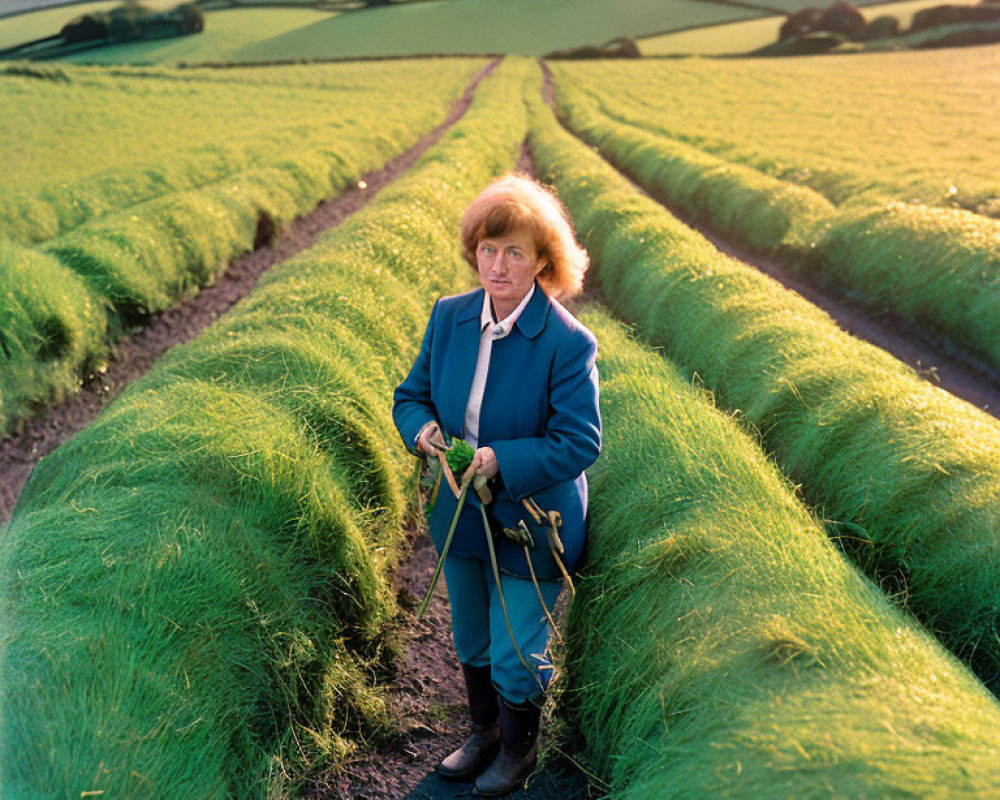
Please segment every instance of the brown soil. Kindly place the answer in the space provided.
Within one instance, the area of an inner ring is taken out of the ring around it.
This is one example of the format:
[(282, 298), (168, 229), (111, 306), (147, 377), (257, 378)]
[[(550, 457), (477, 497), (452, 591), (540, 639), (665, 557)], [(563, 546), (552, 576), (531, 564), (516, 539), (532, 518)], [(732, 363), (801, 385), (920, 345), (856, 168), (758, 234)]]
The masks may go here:
[[(417, 620), (413, 611), (426, 592), (437, 558), (425, 527), (413, 535), (412, 551), (394, 575), (395, 587), (406, 617), (398, 631), (407, 643), (392, 684), (394, 710), (403, 732), (403, 743), (380, 752), (369, 750), (358, 754), (345, 768), (320, 777), (307, 795), (315, 800), (444, 800), (470, 796), (472, 782), (450, 782), (437, 777), (435, 767), (443, 757), (461, 745), (469, 733), (463, 680), (450, 633), (450, 607), (443, 575), (423, 619)], [(508, 795), (515, 800), (587, 800), (601, 795), (596, 780), (589, 782), (569, 752), (575, 749), (553, 715), (554, 703), (550, 701), (544, 714), (540, 737), (540, 764), (525, 789)], [(527, 138), (514, 169), (535, 176), (534, 162)], [(561, 629), (568, 606), (565, 592), (557, 605), (555, 616)]]
[[(416, 620), (415, 609), (428, 589), (437, 555), (425, 529), (414, 534), (410, 554), (394, 576), (395, 587), (405, 614), (398, 633), (406, 640), (404, 652), (391, 685), (391, 699), (402, 733), (402, 743), (382, 751), (362, 751), (348, 761), (346, 767), (319, 777), (303, 796), (312, 800), (398, 800), (402, 799), (447, 800), (470, 795), (473, 783), (445, 781), (433, 771), (442, 758), (460, 745), (469, 734), (463, 680), (450, 633), (450, 608), (443, 576), (435, 590), (423, 620)], [(552, 703), (548, 704), (540, 734), (540, 765), (524, 790), (507, 795), (514, 800), (589, 800), (600, 795), (561, 750), (567, 746), (553, 735)], [(565, 616), (565, 601), (558, 608), (557, 619)]]
[(120, 391), (147, 371), (169, 348), (189, 341), (251, 291), (261, 275), (274, 265), (311, 246), (319, 236), (362, 208), (383, 188), (401, 175), (467, 111), (479, 81), (497, 66), (499, 59), (494, 59), (478, 73), (443, 122), (409, 150), (368, 175), (337, 197), (323, 202), (311, 213), (297, 219), (270, 242), (233, 260), (214, 285), (202, 289), (196, 297), (178, 307), (150, 317), (144, 326), (117, 340), (106, 371), (87, 377), (81, 391), (59, 404), (49, 407), (25, 423), (19, 433), (0, 440), (0, 528), (9, 521), (17, 500), (34, 466), (38, 461), (91, 422)]
[[(848, 295), (846, 291), (824, 286), (793, 274), (773, 261), (756, 257), (740, 247), (725, 241), (710, 230), (692, 220), (662, 197), (645, 190), (627, 170), (616, 164), (615, 168), (630, 181), (636, 190), (656, 201), (672, 214), (705, 237), (721, 252), (769, 276), (829, 314), (841, 329), (886, 351), (910, 366), (923, 378), (995, 417), (1000, 417), (1000, 370), (984, 361), (889, 311), (874, 311)], [(543, 96), (547, 105), (554, 106), (554, 85), (551, 72), (545, 63), (541, 62), (545, 77)]]

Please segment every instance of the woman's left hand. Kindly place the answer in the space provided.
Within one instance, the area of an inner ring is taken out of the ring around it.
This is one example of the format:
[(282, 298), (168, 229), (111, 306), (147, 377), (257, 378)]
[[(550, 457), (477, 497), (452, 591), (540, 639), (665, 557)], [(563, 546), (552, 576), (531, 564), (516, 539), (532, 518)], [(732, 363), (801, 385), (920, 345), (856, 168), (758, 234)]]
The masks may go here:
[(475, 452), (471, 464), (462, 477), (462, 481), (470, 480), (475, 474), (480, 474), (484, 476), (488, 479), (493, 477), (498, 474), (499, 467), (495, 453), (491, 447), (480, 447)]

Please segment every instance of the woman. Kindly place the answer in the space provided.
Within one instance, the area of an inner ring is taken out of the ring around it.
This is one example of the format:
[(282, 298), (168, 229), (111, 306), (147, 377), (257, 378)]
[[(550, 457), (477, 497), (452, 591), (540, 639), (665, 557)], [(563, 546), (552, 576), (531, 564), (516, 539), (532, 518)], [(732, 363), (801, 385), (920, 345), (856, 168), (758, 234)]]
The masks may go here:
[[(488, 478), (495, 501), (487, 503), (487, 520), (494, 535), (524, 527), (532, 534), (529, 549), (499, 534), (492, 538), (501, 581), (498, 588), (479, 499), (469, 491), (443, 567), (451, 602), (453, 639), (465, 681), (474, 735), (440, 764), (437, 772), (448, 778), (471, 779), (500, 747), (494, 759), (476, 779), (477, 794), (501, 795), (521, 784), (534, 767), (539, 716), (552, 666), (546, 653), (550, 631), (540, 597), (551, 610), (562, 586), (548, 525), (540, 524), (524, 502), (531, 499), (544, 511), (558, 511), (564, 564), (571, 571), (584, 546), (587, 488), (584, 470), (598, 458), (601, 440), (595, 336), (553, 298), (578, 293), (589, 260), (576, 242), (568, 216), (556, 197), (530, 178), (510, 173), (491, 183), (465, 211), (460, 225), (464, 256), (478, 275), (482, 288), (436, 302), (413, 368), (394, 394), (393, 419), (407, 449), (436, 458), (453, 436), (466, 439), (476, 450), (464, 480), (478, 474)], [(440, 554), (458, 503), (446, 486), (440, 490), (429, 518), (430, 533)]]

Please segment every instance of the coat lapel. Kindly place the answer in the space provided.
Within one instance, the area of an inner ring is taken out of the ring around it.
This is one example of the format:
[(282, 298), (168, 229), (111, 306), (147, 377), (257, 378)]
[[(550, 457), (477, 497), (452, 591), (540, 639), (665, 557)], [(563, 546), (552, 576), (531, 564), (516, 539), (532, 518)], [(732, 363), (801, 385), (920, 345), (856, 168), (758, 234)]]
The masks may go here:
[(464, 418), (479, 352), (480, 336), (479, 322), (485, 290), (480, 289), (471, 293), (463, 306), (457, 311), (454, 344), (451, 350), (454, 361), (446, 367), (454, 377), (454, 383), (448, 392), (447, 418), (442, 420), (452, 435), (464, 436)]
[(533, 339), (539, 335), (544, 328), (550, 306), (549, 299), (536, 280), (534, 293), (515, 323), (515, 325), (526, 338)]

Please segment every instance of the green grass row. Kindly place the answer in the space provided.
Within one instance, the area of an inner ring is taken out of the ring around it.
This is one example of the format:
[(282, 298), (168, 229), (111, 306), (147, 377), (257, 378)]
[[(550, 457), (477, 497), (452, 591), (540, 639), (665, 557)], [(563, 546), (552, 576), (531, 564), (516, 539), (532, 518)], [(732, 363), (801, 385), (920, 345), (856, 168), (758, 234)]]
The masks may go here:
[(878, 310), (886, 309), (1000, 368), (1000, 221), (964, 210), (869, 198), (836, 207), (812, 189), (774, 177), (744, 164), (733, 163), (691, 145), (608, 117), (569, 78), (559, 85), (559, 107), (569, 127), (657, 196), (722, 236), (757, 253), (777, 256), (819, 282), (848, 290), (863, 303)]
[(95, 795), (119, 798), (285, 798), (295, 796), (301, 777), (338, 763), (357, 742), (383, 739), (394, 730), (378, 669), (393, 654), (384, 629), (396, 610), (385, 572), (398, 558), (404, 509), (402, 479), (411, 469), (391, 421), (391, 392), (411, 364), (434, 297), (472, 278), (456, 244), (460, 212), (485, 182), (514, 163), (526, 126), (521, 96), (524, 64), (482, 82), (469, 114), (408, 175), (312, 248), (268, 273), (253, 293), (192, 343), (172, 350), (148, 375), (127, 389), (94, 424), (38, 464), (27, 485), (0, 546), (0, 759), (6, 797), (22, 800)]
[(1000, 54), (995, 47), (968, 47), (916, 52), (858, 54), (846, 59), (838, 55), (777, 59), (686, 59), (552, 63), (557, 83), (577, 86), (610, 117), (688, 144), (730, 161), (815, 190), (838, 205), (880, 198), (944, 207), (959, 207), (996, 217), (1000, 212), (1000, 120), (994, 112), (997, 87), (993, 76), (1000, 65)]
[(1000, 704), (963, 665), (847, 562), (795, 496), (795, 490), (733, 417), (714, 409), (708, 396), (657, 354), (636, 344), (607, 313), (588, 308), (580, 318), (599, 336), (604, 451), (591, 471), (589, 566), (570, 611), (565, 662), (568, 690), (562, 695), (574, 725), (587, 741), (582, 761), (610, 784), (609, 799), (671, 798), (786, 799), (991, 798), (1000, 782)]
[[(202, 167), (235, 171), (189, 189), (175, 188), (208, 175), (180, 162), (161, 168), (127, 168), (84, 183), (79, 193), (69, 184), (66, 197), (72, 207), (86, 207), (71, 229), (33, 248), (0, 240), (0, 272), (6, 291), (0, 295), (0, 308), (5, 350), (0, 360), (0, 431), (10, 430), (38, 407), (73, 392), (90, 369), (106, 357), (108, 346), (134, 320), (174, 305), (215, 280), (233, 258), (269, 240), (272, 234), (412, 145), (422, 133), (441, 120), (475, 64), (464, 65), (445, 81), (445, 65), (436, 64), (438, 95), (427, 98), (422, 110), (412, 103), (392, 108), (393, 89), (387, 87), (383, 102), (375, 89), (353, 86), (355, 102), (364, 98), (379, 110), (349, 113), (334, 130), (326, 130), (307, 105), (300, 111), (294, 127), (300, 137), (275, 137), (269, 144), (285, 143), (266, 160), (252, 155), (241, 168), (236, 164), (251, 153), (237, 140), (221, 161), (199, 162)], [(155, 190), (160, 195), (117, 211), (88, 201), (88, 191), (100, 183), (100, 197), (124, 204)], [(213, 86), (234, 98), (242, 93), (244, 84), (225, 82)], [(395, 73), (401, 76), (413, 65), (396, 64)], [(426, 66), (413, 66), (415, 73), (426, 73)], [(398, 85), (413, 87), (407, 79)]]
[(561, 128), (549, 110), (535, 103), (531, 138), (541, 174), (554, 182), (591, 254), (593, 274), (611, 309), (717, 396), (721, 406), (738, 410), (807, 498), (827, 516), (834, 532), (871, 577), (905, 581), (904, 602), (986, 681), (997, 681), (1000, 661), (1000, 422), (927, 382), (885, 352), (843, 333), (826, 314), (756, 271), (720, 253), (708, 241), (642, 195), (601, 158)]
[(94, 218), (165, 194), (203, 186), (248, 169), (279, 166), (295, 149), (319, 150), (336, 162), (338, 152), (365, 149), (369, 139), (416, 139), (417, 132), (431, 128), (448, 110), (483, 63), (478, 59), (445, 62), (424, 60), (399, 63), (299, 65), (238, 69), (88, 68), (59, 65), (10, 64), (0, 69), (0, 102), (6, 110), (0, 121), (0, 151), (17, 153), (0, 177), (0, 238), (28, 245), (44, 241)]

